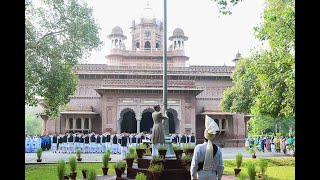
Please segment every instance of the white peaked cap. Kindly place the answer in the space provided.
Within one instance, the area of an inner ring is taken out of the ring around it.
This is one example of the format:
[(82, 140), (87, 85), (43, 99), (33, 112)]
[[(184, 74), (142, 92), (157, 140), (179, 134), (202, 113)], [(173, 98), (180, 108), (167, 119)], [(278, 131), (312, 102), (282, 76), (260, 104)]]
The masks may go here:
[(219, 131), (219, 127), (217, 123), (210, 117), (207, 115), (205, 117), (205, 128), (207, 132), (207, 133), (212, 134), (216, 134), (216, 131)]

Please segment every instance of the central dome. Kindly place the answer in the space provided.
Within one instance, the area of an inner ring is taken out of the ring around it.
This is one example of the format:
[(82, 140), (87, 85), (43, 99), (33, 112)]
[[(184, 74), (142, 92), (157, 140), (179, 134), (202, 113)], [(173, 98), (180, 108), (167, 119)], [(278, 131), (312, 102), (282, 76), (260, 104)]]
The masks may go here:
[(142, 18), (148, 19), (152, 19), (156, 17), (155, 16), (153, 10), (150, 6), (149, 2), (147, 2), (146, 7), (143, 9), (142, 14)]

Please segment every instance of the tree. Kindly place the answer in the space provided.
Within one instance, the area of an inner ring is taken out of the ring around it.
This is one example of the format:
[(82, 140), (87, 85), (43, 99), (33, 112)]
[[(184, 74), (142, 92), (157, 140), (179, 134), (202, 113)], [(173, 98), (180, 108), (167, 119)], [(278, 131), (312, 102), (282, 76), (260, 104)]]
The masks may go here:
[(237, 5), (240, 1), (244, 1), (242, 0), (212, 0), (210, 1), (214, 1), (216, 4), (220, 14), (221, 12), (224, 15), (231, 15), (232, 13), (231, 9), (230, 8), (230, 3), (233, 6)]
[(41, 133), (42, 127), (41, 128), (42, 123), (42, 119), (39, 117), (37, 117), (34, 115), (35, 116), (29, 115), (26, 114), (25, 119), (25, 132), (26, 134), (35, 135), (39, 135)]
[(43, 98), (45, 106), (45, 113), (51, 117), (57, 117), (59, 108), (67, 104), (70, 100), (70, 96), (73, 95), (77, 87), (78, 79), (74, 72), (77, 64), (83, 57), (89, 56), (91, 51), (100, 47), (102, 43), (99, 37), (99, 27), (93, 17), (92, 10), (86, 3), (80, 0), (45, 0), (37, 1), (27, 0), (25, 3), (26, 14), (25, 12), (25, 105), (36, 106), (39, 102), (39, 98)]
[(295, 59), (294, 55), (295, 41), (295, 5), (293, 0), (267, 0), (267, 5), (264, 11), (264, 20), (258, 27), (254, 28), (256, 37), (263, 41), (268, 41), (270, 49), (266, 50), (257, 50), (248, 59), (240, 59), (233, 73), (232, 78), (235, 86), (228, 90), (224, 94), (221, 104), (222, 109), (226, 111), (250, 113), (256, 115), (265, 115), (269, 116), (274, 120), (285, 117), (295, 117), (295, 82), (294, 78), (295, 70)]

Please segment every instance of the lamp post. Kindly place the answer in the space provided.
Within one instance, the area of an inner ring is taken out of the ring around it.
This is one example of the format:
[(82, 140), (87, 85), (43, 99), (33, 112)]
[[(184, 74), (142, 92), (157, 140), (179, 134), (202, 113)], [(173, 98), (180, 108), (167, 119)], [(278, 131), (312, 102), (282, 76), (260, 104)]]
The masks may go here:
[[(163, 43), (164, 41), (163, 46), (163, 108), (164, 112), (167, 112), (167, 4), (166, 0), (164, 0), (164, 20)], [(172, 140), (170, 136), (169, 135), (169, 119), (164, 121), (164, 126), (165, 140), (165, 144), (167, 144), (167, 151), (165, 157), (166, 159), (175, 158), (176, 158), (175, 154), (173, 150), (172, 144)]]

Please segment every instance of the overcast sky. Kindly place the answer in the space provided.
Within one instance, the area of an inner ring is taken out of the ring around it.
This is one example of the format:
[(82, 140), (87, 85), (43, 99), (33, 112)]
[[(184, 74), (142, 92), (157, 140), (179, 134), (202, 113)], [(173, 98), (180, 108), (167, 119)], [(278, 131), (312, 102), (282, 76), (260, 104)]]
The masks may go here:
[[(179, 27), (184, 30), (185, 35), (189, 37), (188, 41), (185, 41), (185, 53), (189, 58), (189, 65), (235, 65), (232, 61), (238, 51), (245, 57), (250, 55), (250, 48), (259, 47), (261, 43), (254, 37), (253, 27), (259, 24), (262, 20), (262, 15), (264, 4), (264, 0), (245, 0), (241, 2), (236, 6), (232, 8), (233, 15), (229, 16), (219, 15), (216, 3), (210, 0), (167, 0), (167, 37), (171, 37), (174, 28)], [(131, 49), (131, 36), (129, 27), (131, 26), (132, 20), (137, 19), (141, 16), (143, 9), (146, 5), (147, 0), (88, 0), (89, 5), (94, 9), (93, 13), (101, 28), (101, 38), (105, 44), (100, 51), (93, 51), (91, 56), (81, 62), (92, 64), (106, 64), (105, 55), (109, 54), (110, 50), (110, 41), (106, 38), (111, 32), (112, 28), (119, 25), (123, 30), (128, 39), (124, 41), (127, 49)], [(163, 0), (149, 0), (150, 6), (152, 7), (155, 17), (163, 22)], [(168, 47), (172, 42), (168, 40)]]

